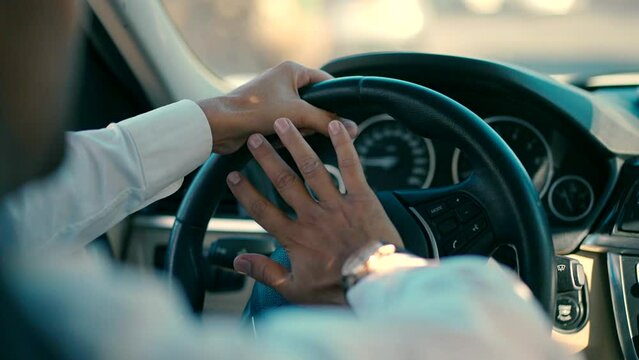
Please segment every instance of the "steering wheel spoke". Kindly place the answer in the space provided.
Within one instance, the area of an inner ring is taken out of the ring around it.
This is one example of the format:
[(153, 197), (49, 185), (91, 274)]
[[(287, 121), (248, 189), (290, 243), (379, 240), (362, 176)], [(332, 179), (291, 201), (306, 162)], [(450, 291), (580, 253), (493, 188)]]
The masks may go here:
[[(395, 191), (395, 195), (406, 208), (412, 217), (420, 226), (429, 245), (430, 256), (436, 258), (464, 254), (475, 254), (488, 255), (495, 246), (492, 222), (485, 208), (477, 196), (470, 180), (454, 185), (441, 188), (401, 191)], [(406, 243), (407, 250), (414, 251), (410, 247), (412, 243)]]

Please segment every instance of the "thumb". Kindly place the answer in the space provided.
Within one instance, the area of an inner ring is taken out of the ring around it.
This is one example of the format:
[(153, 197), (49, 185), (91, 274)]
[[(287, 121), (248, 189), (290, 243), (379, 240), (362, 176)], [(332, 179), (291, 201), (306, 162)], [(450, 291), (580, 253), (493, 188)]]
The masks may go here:
[(234, 269), (238, 272), (246, 275), (280, 292), (287, 287), (290, 279), (290, 272), (283, 266), (263, 255), (257, 254), (240, 254), (234, 260)]

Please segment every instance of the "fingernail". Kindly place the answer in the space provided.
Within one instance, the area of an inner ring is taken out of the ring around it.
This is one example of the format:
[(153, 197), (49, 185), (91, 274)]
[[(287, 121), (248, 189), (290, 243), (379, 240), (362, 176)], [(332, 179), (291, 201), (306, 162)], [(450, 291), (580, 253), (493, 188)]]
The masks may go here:
[(277, 131), (281, 133), (285, 131), (289, 128), (290, 124), (290, 120), (285, 118), (280, 118), (275, 121), (276, 132)]
[(261, 135), (257, 134), (254, 134), (249, 137), (248, 143), (251, 148), (256, 148), (260, 146), (263, 142), (263, 138)]
[(251, 263), (245, 259), (243, 259), (243, 258), (239, 256), (235, 258), (234, 263), (234, 267), (235, 271), (241, 274), (245, 275), (249, 275), (251, 270)]
[(358, 126), (354, 121), (348, 120), (343, 120), (343, 123), (348, 132), (351, 137), (356, 137), (358, 133)]
[(331, 135), (338, 135), (341, 130), (341, 122), (337, 120), (334, 120), (329, 123), (329, 131)]
[(239, 173), (235, 171), (232, 172), (227, 175), (227, 179), (230, 183), (234, 185), (238, 184), (241, 180), (241, 177)]

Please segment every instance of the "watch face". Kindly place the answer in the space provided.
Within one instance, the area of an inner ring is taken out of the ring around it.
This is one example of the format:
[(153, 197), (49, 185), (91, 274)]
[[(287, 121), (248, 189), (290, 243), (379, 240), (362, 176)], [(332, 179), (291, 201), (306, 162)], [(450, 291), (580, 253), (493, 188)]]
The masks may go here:
[(347, 290), (370, 272), (369, 265), (376, 259), (395, 253), (396, 249), (395, 245), (389, 244), (384, 244), (381, 242), (374, 242), (361, 249), (349, 257), (344, 263), (342, 267), (342, 286)]
[(381, 242), (374, 242), (369, 244), (357, 251), (353, 254), (347, 258), (342, 267), (342, 275), (345, 276), (356, 274), (361, 271), (361, 268), (366, 266), (366, 263), (370, 257), (376, 253), (383, 245)]

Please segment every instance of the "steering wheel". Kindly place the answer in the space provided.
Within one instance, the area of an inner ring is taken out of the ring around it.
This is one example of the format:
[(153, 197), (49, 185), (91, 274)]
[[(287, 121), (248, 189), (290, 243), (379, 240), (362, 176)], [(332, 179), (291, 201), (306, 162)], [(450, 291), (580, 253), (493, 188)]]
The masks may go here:
[[(496, 132), (479, 117), (459, 103), (435, 91), (409, 82), (379, 77), (344, 77), (317, 83), (300, 91), (302, 98), (315, 106), (337, 113), (347, 107), (367, 107), (389, 115), (420, 136), (447, 141), (461, 150), (472, 165), (473, 174), (464, 181), (454, 185), (440, 188), (396, 191), (378, 193), (378, 197), (401, 236), (407, 250), (424, 257), (441, 257), (468, 254), (494, 255), (505, 254), (547, 313), (553, 315), (555, 290), (554, 249), (546, 217), (536, 191), (524, 168), (512, 151)], [(189, 188), (180, 206), (171, 234), (167, 257), (167, 267), (171, 282), (182, 286), (194, 311), (202, 311), (205, 293), (205, 280), (209, 269), (203, 256), (203, 241), (207, 226), (222, 197), (226, 176), (230, 171), (243, 169), (250, 157), (249, 152), (244, 148), (234, 154), (221, 156), (212, 155), (202, 167)]]

